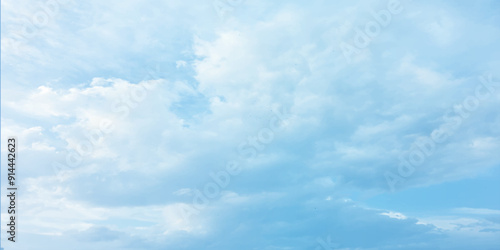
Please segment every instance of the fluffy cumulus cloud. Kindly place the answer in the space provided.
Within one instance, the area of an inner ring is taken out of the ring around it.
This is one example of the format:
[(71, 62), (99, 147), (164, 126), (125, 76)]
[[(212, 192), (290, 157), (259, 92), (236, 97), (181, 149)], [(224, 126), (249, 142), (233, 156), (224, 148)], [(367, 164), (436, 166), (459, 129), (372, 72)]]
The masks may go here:
[[(19, 242), (8, 242), (7, 232), (6, 160), (2, 161), (2, 245), (7, 249), (107, 249), (497, 249), (500, 245), (500, 204), (492, 186), (498, 189), (500, 158), (500, 99), (498, 2), (485, 0), (478, 3), (388, 1), (289, 1), (285, 2), (251, 1), (91, 1), (52, 0), (34, 4), (29, 1), (2, 1), (2, 59), (1, 124), (2, 156), (7, 154), (7, 136), (18, 137), (18, 184), (20, 188)], [(440, 197), (438, 190), (448, 190), (446, 198)]]

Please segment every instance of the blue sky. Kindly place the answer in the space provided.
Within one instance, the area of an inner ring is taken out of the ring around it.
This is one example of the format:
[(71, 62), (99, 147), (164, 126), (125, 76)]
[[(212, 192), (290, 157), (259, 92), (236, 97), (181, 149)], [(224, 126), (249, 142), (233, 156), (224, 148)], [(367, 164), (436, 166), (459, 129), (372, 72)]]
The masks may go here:
[(1, 1), (1, 154), (6, 157), (7, 136), (17, 136), (19, 143), (19, 241), (13, 244), (6, 240), (6, 161), (2, 159), (2, 246), (6, 249), (268, 249), (496, 249), (500, 248), (500, 52), (500, 6), (498, 1), (292, 1), (230, 0), (204, 1), (96, 1), (50, 0), (45, 2), (23, 1)]

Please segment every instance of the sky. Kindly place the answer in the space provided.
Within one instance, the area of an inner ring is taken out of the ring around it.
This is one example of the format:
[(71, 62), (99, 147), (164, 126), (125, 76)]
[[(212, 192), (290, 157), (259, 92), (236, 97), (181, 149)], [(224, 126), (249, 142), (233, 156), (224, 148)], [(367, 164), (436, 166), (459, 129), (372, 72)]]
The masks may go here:
[[(145, 1), (1, 0), (1, 245), (5, 250), (170, 249), (258, 250), (333, 249), (500, 249), (500, 2), (492, 0), (468, 1), (354, 0), (339, 1), (187, 0)], [(8, 241), (7, 138), (17, 137), (17, 242)]]

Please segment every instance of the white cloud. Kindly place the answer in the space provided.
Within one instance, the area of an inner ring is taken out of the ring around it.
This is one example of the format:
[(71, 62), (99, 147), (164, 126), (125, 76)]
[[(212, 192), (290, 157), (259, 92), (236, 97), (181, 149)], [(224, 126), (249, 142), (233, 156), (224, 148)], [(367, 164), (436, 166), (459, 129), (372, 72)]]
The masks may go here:
[[(135, 1), (91, 2), (62, 5), (60, 14), (37, 40), (19, 42), (2, 30), (2, 67), (2, 141), (9, 135), (18, 135), (26, 167), (22, 183), (27, 191), (21, 196), (26, 234), (56, 236), (66, 242), (92, 242), (104, 249), (136, 248), (215, 249), (288, 249), (313, 247), (316, 237), (329, 233), (346, 248), (434, 247), (441, 244), (439, 237), (449, 235), (456, 237), (471, 232), (492, 241), (498, 225), (483, 218), (426, 216), (416, 219), (404, 212), (364, 208), (355, 201), (356, 192), (379, 193), (387, 189), (383, 173), (398, 165), (398, 156), (409, 152), (414, 141), (435, 131), (453, 105), (474, 93), (477, 72), (494, 62), (496, 44), (468, 43), (486, 47), (476, 53), (484, 59), (464, 64), (476, 66), (467, 70), (455, 63), (468, 58), (460, 52), (438, 58), (444, 45), (452, 47), (460, 36), (458, 15), (451, 14), (422, 22), (429, 16), (442, 14), (417, 4), (405, 6), (409, 13), (398, 16), (369, 47), (354, 64), (348, 64), (338, 49), (339, 42), (351, 38), (357, 25), (372, 18), (365, 1), (293, 3), (247, 2), (238, 5), (228, 20), (220, 22), (211, 2), (177, 1), (146, 3)], [(495, 95), (481, 106), (450, 140), (439, 147), (405, 184), (407, 188), (429, 185), (467, 178), (498, 165), (498, 99)], [(179, 210), (192, 203), (193, 197), (211, 180), (210, 173), (222, 170), (227, 162), (237, 159), (245, 170), (190, 220), (180, 219)], [(247, 160), (238, 153), (238, 146), (268, 126), (275, 107), (287, 107), (291, 114), (256, 158)], [(22, 0), (17, 4), (2, 2), (2, 17), (7, 26), (19, 24), (17, 14), (29, 14), (37, 10)], [(51, 163), (67, 165), (69, 156), (81, 155), (81, 161), (56, 175)], [(478, 215), (497, 215), (497, 210), (461, 208), (455, 212)], [(478, 26), (478, 38), (491, 30), (472, 22), (461, 31), (473, 34)], [(432, 37), (431, 46), (417, 39), (425, 35)], [(102, 131), (103, 121), (113, 125), (109, 132)], [(362, 243), (359, 235), (367, 236)]]

